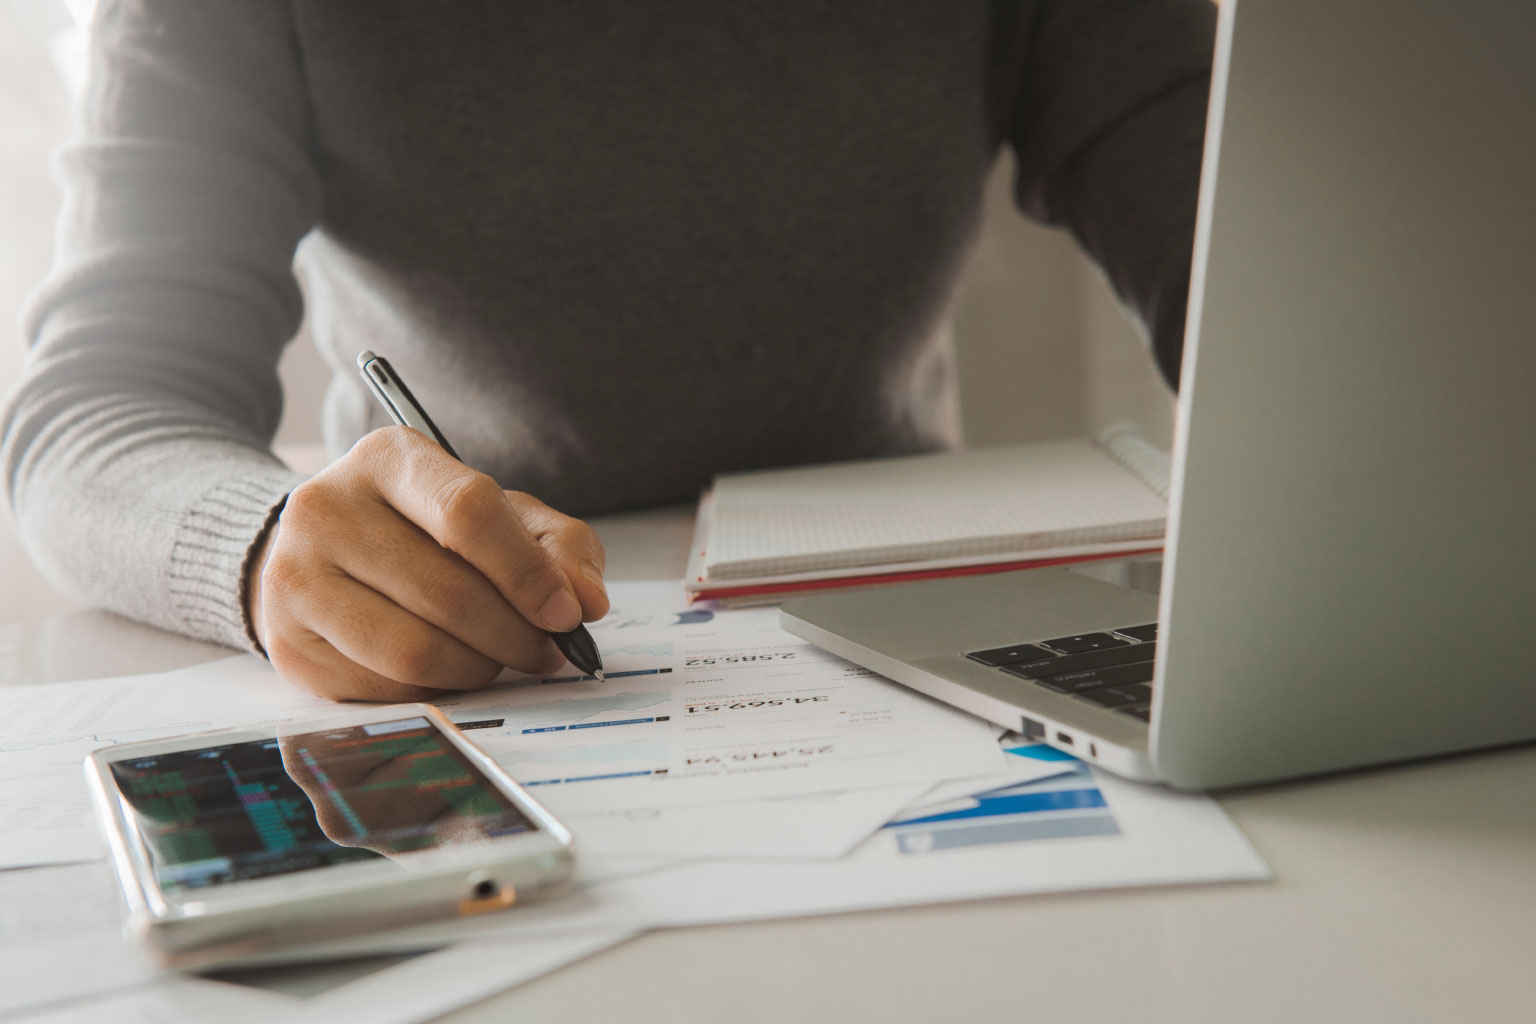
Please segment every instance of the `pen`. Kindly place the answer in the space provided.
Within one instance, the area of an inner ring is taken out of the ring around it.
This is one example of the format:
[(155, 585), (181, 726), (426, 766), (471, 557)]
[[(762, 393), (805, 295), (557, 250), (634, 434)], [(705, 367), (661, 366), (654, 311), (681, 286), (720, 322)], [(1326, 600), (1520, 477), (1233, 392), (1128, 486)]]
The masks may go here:
[[(369, 350), (364, 350), (356, 357), (359, 370), (370, 390), (396, 424), (411, 427), (431, 438), (453, 458), (463, 461), (413, 395), (403, 380), (386, 359)], [(592, 637), (582, 624), (571, 630), (549, 634), (562, 654), (582, 673), (604, 680), (604, 673), (600, 653)]]

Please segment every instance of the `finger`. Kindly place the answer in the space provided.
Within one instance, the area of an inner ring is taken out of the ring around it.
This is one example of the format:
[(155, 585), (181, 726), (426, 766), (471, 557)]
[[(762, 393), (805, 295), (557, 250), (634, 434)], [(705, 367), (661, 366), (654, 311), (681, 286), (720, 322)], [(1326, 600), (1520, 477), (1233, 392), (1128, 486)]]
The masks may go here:
[(402, 683), (382, 676), (344, 657), (322, 638), (291, 622), (269, 621), (269, 641), (267, 649), (271, 663), (281, 676), (315, 695), (338, 701), (369, 701), (385, 703), (409, 703), (434, 699), (442, 696), (442, 691)]
[(502, 666), (338, 570), (331, 569), (323, 585), (295, 595), (290, 602), (296, 619), (306, 628), (320, 636), (345, 658), (387, 679), (437, 690), (469, 690), (482, 688), (497, 676)]
[(530, 624), (478, 570), (390, 508), (379, 506), (380, 514), (369, 517), (363, 528), (369, 540), (368, 547), (341, 547), (331, 554), (338, 568), (362, 584), (498, 664), (536, 671), (557, 667), (559, 655), (547, 633)]
[(600, 619), (608, 613), (610, 604), (603, 577), (606, 561), (605, 549), (597, 535), (586, 522), (563, 514), (530, 495), (521, 492), (507, 491), (506, 496), (514, 511), (571, 582), (581, 603), (585, 622)]
[(524, 525), (494, 480), (459, 463), (434, 443), (407, 427), (375, 431), (359, 442), (359, 457), (380, 497), (441, 544), (475, 566), (526, 620), (548, 631), (566, 631), (581, 623), (582, 607), (567, 577)]

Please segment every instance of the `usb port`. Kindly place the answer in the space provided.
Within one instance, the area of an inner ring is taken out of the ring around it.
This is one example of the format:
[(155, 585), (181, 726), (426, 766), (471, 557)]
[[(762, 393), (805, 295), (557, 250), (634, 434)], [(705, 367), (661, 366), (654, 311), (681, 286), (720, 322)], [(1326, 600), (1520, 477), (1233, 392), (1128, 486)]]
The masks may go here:
[(1074, 744), (1073, 738), (1068, 734), (1061, 731), (1056, 731), (1056, 738), (1057, 742), (1070, 746)]
[(1027, 716), (1022, 716), (1021, 734), (1027, 738), (1034, 739), (1043, 739), (1046, 735), (1046, 729), (1043, 723)]

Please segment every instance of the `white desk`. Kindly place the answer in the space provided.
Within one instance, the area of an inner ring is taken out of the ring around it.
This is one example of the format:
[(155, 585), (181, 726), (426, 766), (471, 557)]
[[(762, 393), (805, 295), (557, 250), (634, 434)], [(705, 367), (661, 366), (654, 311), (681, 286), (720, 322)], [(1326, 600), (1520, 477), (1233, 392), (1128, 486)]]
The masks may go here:
[[(1221, 801), (1277, 872), (1274, 883), (1036, 897), (825, 918), (653, 933), (445, 1019), (456, 1021), (796, 1022), (830, 1020), (913, 1021), (1018, 1018), (1229, 1024), (1532, 1019), (1536, 1003), (1536, 748), (1527, 747), (1236, 793)], [(22, 622), (0, 627), (0, 682), (40, 681), (169, 669), (228, 654), (77, 606), (39, 589)], [(680, 573), (691, 523), (689, 510), (677, 509), (594, 521), (609, 550), (611, 579), (674, 578)], [(22, 579), (13, 549), (0, 545), (0, 580)]]

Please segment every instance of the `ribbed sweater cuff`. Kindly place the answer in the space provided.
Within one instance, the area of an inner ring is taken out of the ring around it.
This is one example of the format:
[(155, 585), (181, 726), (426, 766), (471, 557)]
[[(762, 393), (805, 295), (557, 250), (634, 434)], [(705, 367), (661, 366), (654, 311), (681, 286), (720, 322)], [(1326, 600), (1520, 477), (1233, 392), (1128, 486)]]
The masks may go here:
[(306, 478), (300, 475), (275, 469), (269, 472), (254, 471), (223, 481), (202, 495), (190, 508), (176, 536), (169, 568), (168, 591), (186, 634), (262, 654), (245, 608), (244, 591), (249, 563), (259, 542), (276, 518), (289, 492)]

